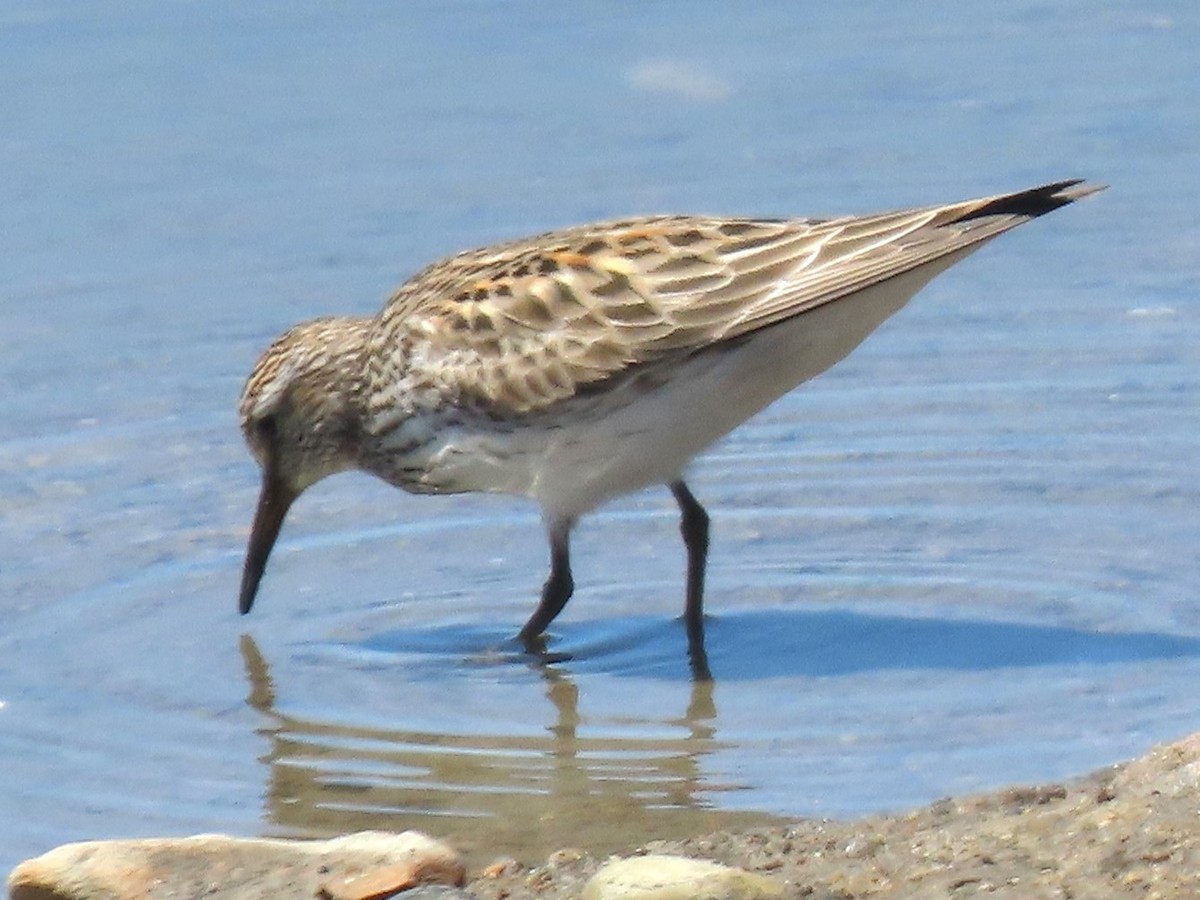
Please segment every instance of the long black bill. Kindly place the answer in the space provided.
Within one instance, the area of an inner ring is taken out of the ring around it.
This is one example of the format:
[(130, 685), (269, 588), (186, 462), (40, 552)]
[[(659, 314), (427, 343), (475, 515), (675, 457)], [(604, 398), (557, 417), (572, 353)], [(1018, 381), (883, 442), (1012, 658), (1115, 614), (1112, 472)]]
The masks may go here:
[(270, 553), (277, 538), (286, 514), (297, 494), (267, 468), (264, 474), (262, 487), (252, 527), (244, 566), (239, 599), (239, 608), (242, 615), (250, 611)]

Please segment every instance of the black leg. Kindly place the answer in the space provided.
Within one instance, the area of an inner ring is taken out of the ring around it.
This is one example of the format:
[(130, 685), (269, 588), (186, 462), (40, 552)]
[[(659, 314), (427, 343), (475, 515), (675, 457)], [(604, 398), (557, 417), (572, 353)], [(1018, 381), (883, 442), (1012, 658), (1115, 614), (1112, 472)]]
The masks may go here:
[(569, 536), (572, 522), (551, 524), (549, 531), (551, 558), (551, 571), (543, 587), (540, 604), (519, 633), (519, 637), (527, 646), (533, 646), (536, 640), (563, 609), (572, 594), (574, 586), (569, 559)]
[(688, 659), (693, 682), (712, 682), (713, 678), (709, 665), (704, 642), (703, 622), (698, 628), (693, 628), (689, 623), (688, 630)]
[(703, 648), (703, 599), (705, 572), (709, 539), (709, 517), (705, 509), (696, 499), (684, 482), (680, 480), (669, 485), (681, 511), (681, 531), (687, 552), (687, 577), (686, 600), (684, 617), (691, 645)]

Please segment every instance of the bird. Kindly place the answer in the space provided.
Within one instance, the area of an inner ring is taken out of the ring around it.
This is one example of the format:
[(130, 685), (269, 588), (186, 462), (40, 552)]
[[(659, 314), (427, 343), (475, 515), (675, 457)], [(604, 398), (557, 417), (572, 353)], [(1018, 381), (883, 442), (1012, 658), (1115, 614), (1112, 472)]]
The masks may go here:
[(430, 264), (399, 286), (376, 316), (326, 316), (296, 325), (270, 344), (252, 370), (239, 400), (240, 427), (263, 476), (240, 584), (239, 609), (249, 613), (286, 514), (305, 489), (335, 473), (360, 469), (412, 494), (487, 492), (528, 497), (538, 504), (549, 541), (550, 569), (535, 610), (516, 637), (535, 647), (574, 592), (569, 550), (571, 531), (580, 518), (611, 499), (658, 484), (668, 487), (678, 506), (687, 561), (683, 618), (690, 636), (700, 636), (711, 517), (684, 480), (696, 456), (769, 404), (844, 358), (929, 281), (994, 237), (1106, 187), (1075, 179), (956, 203), (834, 218), (738, 218), (662, 214), (580, 225), (460, 253)]

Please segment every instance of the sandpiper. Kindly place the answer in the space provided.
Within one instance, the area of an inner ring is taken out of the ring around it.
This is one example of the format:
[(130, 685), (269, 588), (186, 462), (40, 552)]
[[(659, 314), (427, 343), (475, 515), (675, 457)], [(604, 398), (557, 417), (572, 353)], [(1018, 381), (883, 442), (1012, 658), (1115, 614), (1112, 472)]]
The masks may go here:
[(357, 467), (411, 492), (436, 494), (481, 491), (528, 496), (539, 503), (550, 541), (550, 572), (536, 610), (518, 634), (530, 646), (562, 610), (573, 591), (568, 538), (579, 517), (612, 498), (655, 484), (667, 485), (678, 503), (687, 558), (685, 618), (689, 635), (702, 634), (702, 599), (710, 517), (684, 481), (685, 468), (696, 455), (777, 398), (841, 360), (938, 273), (1011, 228), (1103, 188), (1073, 179), (1000, 196), (872, 215), (823, 219), (741, 219), (660, 215), (580, 226), (462, 253), (430, 265), (403, 284), (375, 317), (329, 317), (297, 325), (275, 341), (256, 364), (240, 399), (241, 427), (263, 475), (241, 583), (240, 610), (248, 613), (288, 508), (305, 489), (326, 476)]

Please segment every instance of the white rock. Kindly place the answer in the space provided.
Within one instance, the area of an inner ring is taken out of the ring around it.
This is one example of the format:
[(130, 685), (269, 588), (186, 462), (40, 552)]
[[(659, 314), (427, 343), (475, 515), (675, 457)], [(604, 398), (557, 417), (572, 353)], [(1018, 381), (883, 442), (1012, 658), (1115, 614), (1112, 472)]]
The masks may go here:
[(424, 883), (462, 885), (465, 869), (455, 850), (423, 834), (411, 831), (398, 834), (365, 832), (323, 841), (248, 839), (206, 834), (187, 838), (102, 841), (66, 844), (15, 867), (8, 881), (11, 900), (151, 900), (157, 898), (203, 896), (212, 900), (325, 897), (331, 900), (366, 900)]
[(782, 896), (782, 885), (766, 877), (707, 861), (664, 855), (647, 855), (613, 861), (605, 865), (589, 880), (582, 893), (581, 900), (766, 900)]

